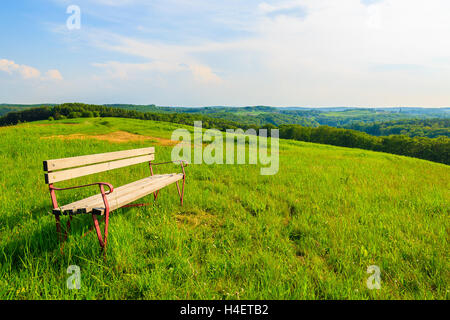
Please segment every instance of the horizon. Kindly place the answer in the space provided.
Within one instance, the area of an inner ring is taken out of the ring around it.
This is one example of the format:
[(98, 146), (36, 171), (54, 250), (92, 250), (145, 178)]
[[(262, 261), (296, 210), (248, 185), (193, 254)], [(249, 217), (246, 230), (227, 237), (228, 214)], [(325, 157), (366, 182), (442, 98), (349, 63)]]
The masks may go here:
[(425, 4), (418, 0), (271, 0), (230, 1), (225, 4), (219, 1), (196, 0), (188, 2), (181, 0), (74, 0), (25, 0), (20, 2), (7, 2), (0, 13), (0, 36), (3, 42), (0, 57), (0, 100), (20, 102), (14, 104), (33, 104), (37, 101), (54, 101), (59, 104), (69, 101), (83, 101), (90, 104), (115, 104), (119, 101), (127, 101), (131, 104), (146, 105), (145, 101), (154, 101), (155, 105), (188, 107), (221, 105), (229, 107), (267, 105), (282, 107), (302, 105), (310, 108), (350, 106), (356, 108), (448, 108), (450, 101), (450, 21), (448, 17), (450, 2), (445, 0), (431, 0)]
[[(425, 106), (373, 106), (375, 107), (367, 106), (284, 106), (262, 105), (219, 105), (221, 104), (213, 105), (192, 106), (172, 105), (160, 105), (152, 103), (143, 104), (123, 103), (99, 103), (94, 105), (110, 106), (117, 105), (142, 106), (152, 106), (164, 108), (243, 108), (264, 107), (285, 109), (290, 108), (313, 109), (336, 109), (340, 108), (351, 109), (449, 109), (450, 106), (424, 107)], [(20, 103), (5, 103), (1, 102), (0, 105), (21, 106), (41, 106), (50, 105), (48, 106), (67, 104), (75, 103), (86, 104), (90, 104), (92, 103), (80, 102), (74, 102), (52, 103), (28, 103), (24, 104)]]

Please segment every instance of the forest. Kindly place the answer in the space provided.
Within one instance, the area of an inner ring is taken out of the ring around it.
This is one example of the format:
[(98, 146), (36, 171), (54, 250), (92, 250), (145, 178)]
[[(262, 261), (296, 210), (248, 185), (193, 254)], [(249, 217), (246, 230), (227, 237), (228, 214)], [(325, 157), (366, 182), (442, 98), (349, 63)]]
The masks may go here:
[[(393, 123), (389, 126), (384, 127), (378, 123), (370, 124), (358, 124), (362, 129), (366, 129), (369, 133), (343, 128), (336, 128), (324, 125), (316, 127), (303, 126), (296, 124), (284, 124), (277, 126), (269, 122), (261, 125), (250, 124), (226, 119), (209, 117), (203, 114), (194, 113), (144, 112), (122, 108), (117, 108), (101, 105), (91, 105), (79, 103), (69, 103), (61, 105), (34, 108), (11, 112), (0, 118), (0, 126), (13, 125), (19, 123), (43, 120), (59, 120), (68, 118), (113, 117), (160, 121), (189, 125), (193, 125), (194, 121), (203, 121), (203, 128), (213, 128), (221, 130), (241, 128), (245, 130), (252, 128), (257, 129), (266, 128), (271, 129), (280, 128), (280, 138), (353, 148), (357, 148), (414, 157), (450, 165), (450, 138), (448, 138), (448, 119), (432, 120), (422, 120), (423, 129), (444, 126), (443, 133), (438, 138), (419, 137), (410, 137), (401, 130), (395, 134), (386, 136), (376, 136), (387, 132), (389, 127), (402, 126), (409, 126), (415, 128), (421, 124), (412, 120), (403, 122), (399, 121)], [(379, 131), (373, 130), (373, 135), (369, 134), (373, 125)]]
[(353, 123), (343, 127), (346, 128), (365, 132), (375, 136), (398, 135), (406, 135), (412, 137), (418, 136), (419, 137), (424, 137), (435, 138), (441, 136), (450, 137), (450, 118), (443, 119), (441, 118), (434, 118), (432, 119), (406, 119), (393, 121), (366, 123), (361, 122)]
[[(201, 114), (211, 117), (234, 121), (244, 124), (261, 126), (268, 123), (278, 126), (284, 124), (297, 124), (310, 127), (316, 127), (323, 125), (346, 128), (354, 124), (363, 124), (377, 122), (384, 122), (421, 119), (446, 119), (450, 118), (450, 110), (447, 108), (352, 108), (348, 107), (336, 108), (322, 108), (284, 107), (286, 108), (265, 106), (231, 107), (218, 106), (189, 108), (187, 107), (164, 107), (153, 105), (138, 105), (114, 104), (107, 106), (139, 111), (144, 112), (178, 113)], [(427, 136), (434, 133), (429, 130), (422, 136)], [(408, 130), (410, 126), (406, 126), (402, 129)], [(436, 130), (436, 125), (431, 129)], [(351, 129), (359, 130), (356, 127)]]
[(438, 138), (415, 137), (413, 138), (403, 135), (378, 136), (373, 136), (366, 133), (349, 129), (335, 128), (327, 126), (321, 126), (316, 128), (304, 127), (297, 125), (282, 125), (280, 128), (280, 136), (281, 138), (339, 146), (377, 151), (419, 158), (441, 163), (450, 164), (450, 139), (442, 136)]

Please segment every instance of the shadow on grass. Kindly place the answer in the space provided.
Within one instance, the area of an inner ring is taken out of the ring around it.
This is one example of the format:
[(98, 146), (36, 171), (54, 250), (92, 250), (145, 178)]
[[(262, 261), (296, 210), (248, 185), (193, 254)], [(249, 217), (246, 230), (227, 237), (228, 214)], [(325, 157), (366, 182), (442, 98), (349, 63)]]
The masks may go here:
[[(7, 266), (12, 270), (22, 270), (27, 268), (27, 263), (40, 260), (44, 258), (52, 262), (62, 261), (66, 260), (66, 254), (61, 252), (61, 247), (65, 253), (64, 248), (74, 241), (80, 241), (85, 236), (90, 238), (89, 242), (93, 242), (89, 246), (99, 248), (97, 237), (95, 231), (87, 233), (88, 229), (93, 225), (91, 215), (85, 215), (81, 216), (74, 216), (71, 223), (71, 227), (67, 232), (67, 241), (60, 242), (56, 229), (56, 223), (53, 215), (50, 221), (46, 222), (40, 221), (40, 225), (31, 232), (23, 229), (11, 234), (10, 241), (6, 240), (0, 248), (0, 265)], [(63, 216), (61, 219), (63, 238), (67, 227), (68, 216)], [(104, 223), (102, 219), (100, 219), (100, 226), (103, 232)]]
[(9, 214), (0, 214), (0, 225), (6, 229), (11, 231), (18, 225), (25, 221), (33, 221), (37, 222), (44, 217), (49, 216), (53, 216), (50, 205), (42, 205), (41, 207), (33, 209), (28, 213), (22, 213), (24, 212)]
[(55, 224), (45, 223), (40, 226), (40, 228), (30, 233), (26, 232), (26, 230), (21, 230), (11, 235), (11, 240), (5, 242), (0, 249), (2, 251), (2, 255), (0, 255), (0, 264), (3, 266), (7, 266), (12, 270), (20, 270), (26, 268), (26, 261), (30, 261), (39, 259), (46, 253), (50, 252), (59, 253), (59, 242), (57, 237)]
[[(5, 270), (10, 270), (10, 272), (18, 273), (29, 270), (33, 265), (38, 264), (47, 268), (59, 268), (63, 265), (66, 265), (68, 261), (81, 254), (85, 258), (95, 260), (102, 258), (101, 250), (93, 224), (92, 215), (88, 214), (76, 215), (72, 216), (70, 229), (66, 229), (70, 216), (61, 216), (62, 236), (64, 240), (64, 234), (67, 230), (67, 241), (60, 242), (56, 229), (56, 222), (53, 214), (46, 212), (48, 206), (45, 207), (33, 210), (32, 218), (28, 217), (28, 221), (32, 220), (33, 224), (27, 224), (22, 226), (17, 223), (26, 218), (20, 216), (12, 217), (8, 221), (13, 225), (8, 225), (9, 232), (9, 236), (3, 240), (0, 246), (0, 266)], [(110, 215), (110, 225), (115, 215), (127, 215), (136, 208), (131, 207), (113, 211)], [(104, 216), (98, 218), (102, 235), (104, 234)], [(151, 203), (148, 208), (152, 207), (155, 203)], [(2, 223), (6, 220), (1, 218), (0, 223)], [(60, 252), (63, 247), (63, 253)], [(13, 229), (19, 225), (15, 230)]]

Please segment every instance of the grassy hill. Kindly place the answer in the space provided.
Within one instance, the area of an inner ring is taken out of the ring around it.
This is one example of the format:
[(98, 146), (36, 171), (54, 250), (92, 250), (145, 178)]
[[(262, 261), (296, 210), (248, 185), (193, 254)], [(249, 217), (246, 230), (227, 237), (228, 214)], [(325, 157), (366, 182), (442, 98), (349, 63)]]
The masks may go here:
[[(172, 131), (180, 126), (168, 123), (116, 118), (92, 118), (54, 121), (42, 121), (0, 128), (0, 189), (0, 299), (108, 299), (410, 299), (449, 299), (449, 231), (450, 167), (445, 165), (396, 155), (285, 140), (280, 142), (280, 170), (276, 176), (261, 176), (257, 165), (192, 165), (187, 168), (185, 206), (180, 208), (175, 185), (163, 189), (156, 203), (148, 207), (116, 210), (111, 215), (107, 262), (102, 261), (95, 234), (80, 238), (92, 222), (89, 216), (76, 216), (62, 257), (59, 251), (49, 193), (43, 177), (42, 160), (150, 146), (156, 146), (156, 162), (170, 161)], [(59, 185), (66, 186), (98, 181), (106, 181), (118, 186), (149, 175), (148, 165), (143, 164), (70, 181)], [(78, 265), (81, 269), (81, 290), (67, 290), (66, 285), (68, 265)], [(367, 268), (370, 264), (381, 267), (381, 290), (367, 290)], [(59, 193), (60, 203), (68, 203), (97, 192), (96, 187)], [(157, 167), (157, 173), (179, 171), (178, 167)]]

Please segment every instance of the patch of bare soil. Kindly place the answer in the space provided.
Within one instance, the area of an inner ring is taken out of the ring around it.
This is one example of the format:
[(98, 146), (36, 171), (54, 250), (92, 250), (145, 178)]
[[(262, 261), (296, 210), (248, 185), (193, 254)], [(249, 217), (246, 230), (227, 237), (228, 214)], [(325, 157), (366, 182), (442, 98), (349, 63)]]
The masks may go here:
[(60, 125), (64, 124), (62, 125), (80, 125), (80, 123), (45, 123), (43, 124), (31, 124), (34, 126), (47, 126)]
[(100, 135), (90, 135), (82, 134), (78, 133), (69, 135), (57, 135), (53, 136), (43, 137), (40, 139), (60, 139), (64, 140), (85, 139), (94, 139), (112, 142), (115, 143), (124, 143), (132, 141), (152, 141), (160, 145), (166, 146), (170, 146), (175, 145), (179, 143), (178, 141), (174, 141), (167, 139), (156, 137), (147, 136), (135, 134), (124, 131), (118, 131), (114, 132)]

